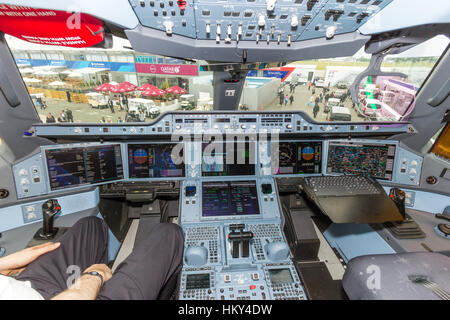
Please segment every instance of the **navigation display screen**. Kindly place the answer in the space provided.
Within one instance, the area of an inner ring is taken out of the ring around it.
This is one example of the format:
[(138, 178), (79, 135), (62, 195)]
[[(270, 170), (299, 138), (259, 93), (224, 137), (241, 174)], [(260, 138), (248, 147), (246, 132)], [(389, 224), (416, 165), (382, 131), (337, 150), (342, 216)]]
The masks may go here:
[(228, 176), (251, 175), (255, 175), (256, 154), (255, 143), (246, 141), (248, 142), (230, 142), (224, 143), (220, 142), (202, 143), (202, 176)]
[(396, 146), (391, 144), (352, 143), (342, 142), (330, 142), (328, 156), (327, 173), (360, 174), (365, 174), (373, 178), (385, 180), (392, 180), (394, 165)]
[(179, 152), (173, 149), (179, 144), (176, 143), (167, 143), (163, 144), (129, 144), (128, 147), (129, 174), (129, 178), (158, 178), (181, 177), (185, 177), (185, 163), (182, 147)]
[(204, 182), (202, 185), (202, 217), (229, 216), (256, 215), (260, 213), (257, 194), (256, 181), (238, 181), (236, 182)]
[[(278, 163), (272, 161), (272, 172), (277, 175), (288, 174), (319, 174), (322, 170), (322, 142), (278, 142)], [(271, 144), (272, 159), (277, 157), (277, 152), (276, 143)]]
[(49, 179), (51, 190), (57, 190), (85, 184), (99, 183), (122, 179), (124, 178), (120, 145), (111, 145), (87, 147), (75, 148), (69, 148), (49, 149), (45, 151)]

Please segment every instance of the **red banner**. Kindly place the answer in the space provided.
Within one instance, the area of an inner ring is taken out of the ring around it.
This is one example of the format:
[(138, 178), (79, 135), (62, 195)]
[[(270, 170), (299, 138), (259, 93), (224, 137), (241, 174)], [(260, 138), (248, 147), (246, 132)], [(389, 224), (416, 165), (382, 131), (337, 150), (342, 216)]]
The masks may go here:
[(170, 75), (176, 75), (197, 76), (198, 74), (198, 69), (197, 65), (187, 65), (165, 64), (142, 64), (136, 63), (136, 72), (141, 73), (159, 74)]
[(96, 18), (86, 14), (42, 9), (37, 9), (29, 7), (8, 5), (0, 4), (0, 30), (8, 34), (29, 42), (38, 44), (63, 46), (80, 48), (81, 47), (90, 47), (104, 41), (103, 22)]

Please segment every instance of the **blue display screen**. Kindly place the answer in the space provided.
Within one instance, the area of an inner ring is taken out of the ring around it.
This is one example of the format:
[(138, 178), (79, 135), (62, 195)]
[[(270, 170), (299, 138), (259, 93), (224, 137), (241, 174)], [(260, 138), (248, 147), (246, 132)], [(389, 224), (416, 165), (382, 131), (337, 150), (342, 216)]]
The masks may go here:
[(177, 144), (175, 143), (170, 143), (168, 144), (132, 144), (128, 145), (129, 178), (147, 178), (170, 177), (185, 177), (185, 165), (183, 151), (181, 148), (179, 153), (174, 149)]
[(202, 217), (228, 216), (255, 215), (260, 213), (257, 194), (257, 190), (255, 181), (237, 181), (235, 182), (204, 182), (202, 185)]

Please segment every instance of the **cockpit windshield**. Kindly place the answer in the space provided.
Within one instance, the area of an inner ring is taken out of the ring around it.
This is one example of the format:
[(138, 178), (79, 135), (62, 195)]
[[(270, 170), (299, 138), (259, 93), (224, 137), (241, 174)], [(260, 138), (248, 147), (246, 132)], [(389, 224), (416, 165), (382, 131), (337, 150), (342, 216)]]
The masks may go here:
[[(184, 60), (134, 51), (127, 40), (114, 36), (114, 46), (110, 49), (87, 48), (82, 49), (32, 44), (7, 35), (7, 40), (25, 84), (43, 123), (106, 123), (149, 122), (168, 111), (204, 111), (213, 110), (214, 100), (213, 71), (202, 71), (206, 61)], [(239, 111), (303, 111), (317, 121), (348, 121), (355, 122), (378, 121), (406, 121), (414, 106), (415, 95), (450, 42), (446, 36), (437, 36), (399, 55), (386, 56), (381, 67), (382, 72), (400, 72), (404, 76), (391, 78), (371, 76), (364, 78), (357, 87), (358, 103), (353, 102), (350, 93), (350, 87), (357, 76), (369, 66), (370, 56), (361, 48), (354, 56), (291, 62), (279, 67), (250, 70), (247, 75), (239, 106)]]

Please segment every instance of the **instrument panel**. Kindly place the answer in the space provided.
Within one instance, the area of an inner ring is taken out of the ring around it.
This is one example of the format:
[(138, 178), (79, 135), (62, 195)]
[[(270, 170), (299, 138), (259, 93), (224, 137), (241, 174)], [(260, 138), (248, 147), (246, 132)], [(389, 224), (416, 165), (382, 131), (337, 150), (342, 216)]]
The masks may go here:
[(130, 142), (80, 143), (45, 146), (41, 147), (41, 152), (13, 165), (18, 198), (25, 198), (58, 192), (64, 190), (121, 181), (182, 180), (192, 180), (217, 181), (227, 177), (293, 177), (315, 175), (355, 174), (364, 173), (382, 181), (408, 185), (418, 185), (420, 177), (423, 158), (398, 145), (397, 141), (385, 140), (298, 140), (290, 141), (282, 140), (262, 141), (253, 136), (246, 140), (234, 140), (230, 142), (204, 142), (200, 141), (162, 142)]

